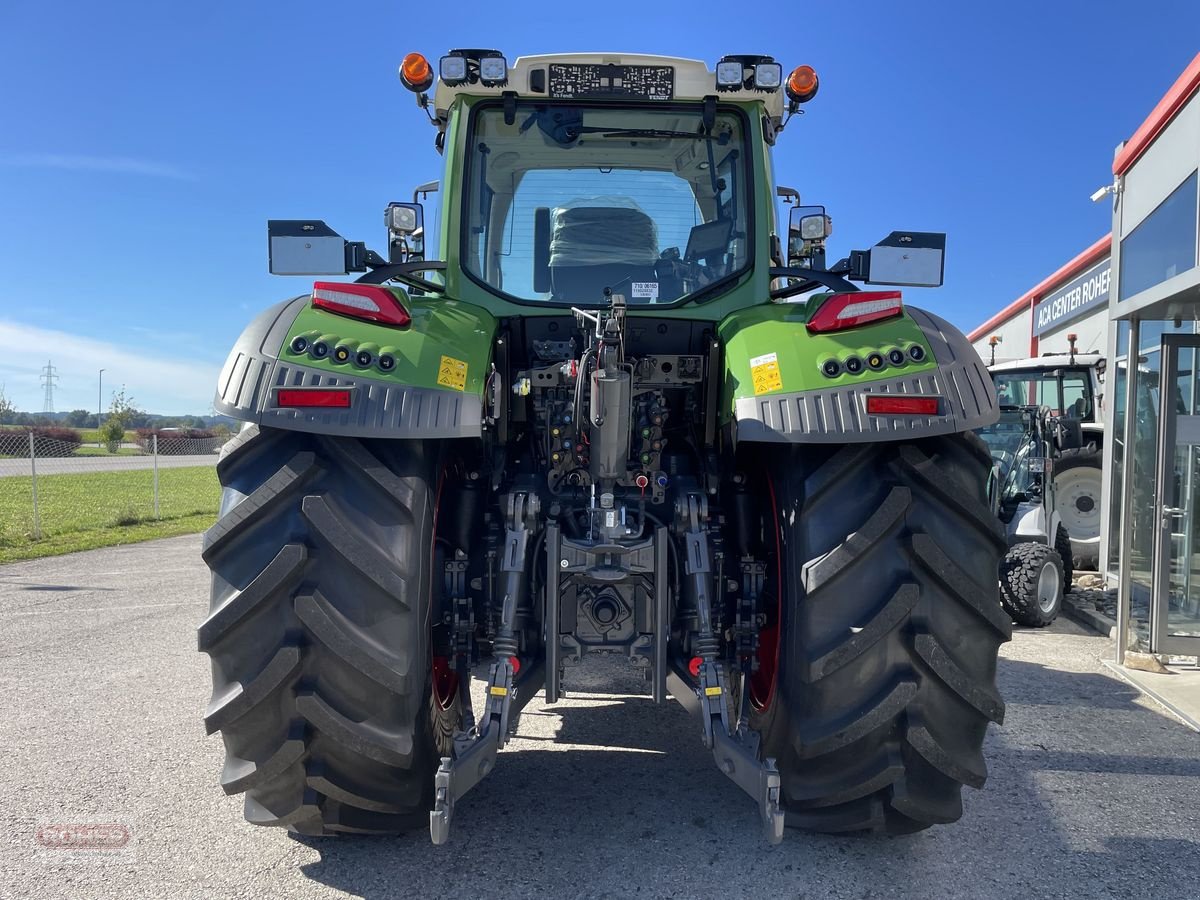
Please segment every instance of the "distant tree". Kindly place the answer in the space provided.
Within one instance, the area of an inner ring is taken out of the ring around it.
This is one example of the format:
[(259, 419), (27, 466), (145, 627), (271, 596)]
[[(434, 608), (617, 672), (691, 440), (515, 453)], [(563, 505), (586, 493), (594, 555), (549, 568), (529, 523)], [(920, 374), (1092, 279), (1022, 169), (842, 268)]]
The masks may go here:
[(110, 453), (115, 453), (119, 450), (127, 428), (136, 427), (138, 420), (144, 418), (145, 414), (136, 407), (136, 402), (132, 396), (127, 395), (124, 388), (113, 393), (109, 411), (100, 432), (101, 438)]
[(15, 406), (11, 400), (7, 398), (3, 385), (0, 385), (0, 425), (7, 424), (14, 424), (17, 413)]
[(106, 418), (116, 418), (127, 426), (136, 418), (145, 416), (144, 412), (137, 406), (135, 399), (123, 389), (113, 392), (109, 410)]
[(21, 426), (35, 426), (37, 423), (34, 417), (28, 413), (20, 412), (15, 414), (12, 423)]
[(75, 428), (85, 428), (89, 427), (89, 421), (94, 417), (88, 410), (80, 409), (75, 409), (66, 414), (64, 418), (64, 422), (67, 426)]

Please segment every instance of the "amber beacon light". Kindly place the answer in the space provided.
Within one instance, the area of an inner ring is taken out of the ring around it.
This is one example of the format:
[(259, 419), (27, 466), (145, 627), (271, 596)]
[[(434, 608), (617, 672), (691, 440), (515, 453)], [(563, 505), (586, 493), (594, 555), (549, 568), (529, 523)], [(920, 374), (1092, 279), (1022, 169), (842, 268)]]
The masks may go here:
[(432, 85), (434, 76), (432, 68), (428, 60), (421, 53), (413, 52), (406, 55), (402, 61), (400, 68), (400, 75), (403, 83), (410, 91), (421, 92), (426, 90)]
[(814, 69), (807, 65), (802, 65), (795, 68), (788, 77), (786, 84), (786, 92), (789, 99), (798, 104), (807, 102), (815, 96), (819, 87), (819, 79)]

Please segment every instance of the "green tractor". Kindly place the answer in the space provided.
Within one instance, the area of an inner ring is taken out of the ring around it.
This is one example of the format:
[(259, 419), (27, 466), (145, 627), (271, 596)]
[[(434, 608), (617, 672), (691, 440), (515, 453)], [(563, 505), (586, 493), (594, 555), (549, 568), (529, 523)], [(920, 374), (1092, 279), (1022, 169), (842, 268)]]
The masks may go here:
[[(390, 833), (428, 827), (435, 843), (447, 840), (454, 807), (496, 764), (532, 696), (556, 703), (586, 656), (615, 654), (643, 672), (655, 703), (673, 697), (696, 715), (717, 766), (753, 799), (769, 841), (780, 841), (785, 825), (817, 831), (911, 832), (961, 817), (961, 786), (984, 784), (984, 732), (1005, 710), (994, 684), (998, 646), (1012, 636), (994, 576), (1007, 542), (987, 497), (991, 455), (973, 432), (999, 416), (987, 369), (958, 330), (887, 291), (857, 285), (937, 286), (942, 280), (945, 235), (905, 231), (827, 266), (830, 220), (821, 208), (794, 206), (782, 241), (771, 174), (771, 148), (819, 83), (808, 66), (787, 73), (769, 56), (727, 56), (716, 63), (629, 54), (571, 54), (507, 59), (495, 50), (456, 50), (434, 67), (419, 53), (404, 58), (400, 77), (434, 125), (445, 176), (413, 196), (440, 191), (440, 221), (428, 241), (421, 203), (389, 204), (385, 255), (343, 238), (319, 220), (269, 222), (271, 271), (318, 277), (362, 273), (355, 281), (324, 281), (261, 314), (240, 336), (219, 378), (216, 410), (248, 423), (221, 455), (222, 510), (202, 549), (212, 573), (211, 613), (199, 628), (199, 647), (211, 657), (214, 687), (205, 725), (225, 739), (224, 791), (244, 794), (247, 819), (305, 834)], [(487, 682), (473, 703), (472, 674)]]

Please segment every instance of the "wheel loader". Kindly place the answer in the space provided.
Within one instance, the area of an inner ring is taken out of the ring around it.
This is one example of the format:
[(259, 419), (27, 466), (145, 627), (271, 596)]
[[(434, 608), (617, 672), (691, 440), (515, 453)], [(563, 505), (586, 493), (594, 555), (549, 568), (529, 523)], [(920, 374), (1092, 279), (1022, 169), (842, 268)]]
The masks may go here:
[[(1062, 609), (1064, 595), (1071, 590), (1074, 572), (1072, 541), (1065, 525), (1055, 470), (1063, 458), (1062, 445), (1079, 446), (1079, 420), (1055, 415), (1049, 407), (1033, 405), (1020, 406), (1002, 403), (998, 422), (977, 432), (992, 452), (994, 463), (991, 491), (993, 508), (1004, 528), (1009, 547), (1000, 564), (999, 575), (1001, 605), (1017, 624), (1039, 628), (1053, 623)], [(1004, 380), (994, 374), (1003, 399)]]
[[(999, 416), (988, 372), (964, 335), (941, 318), (904, 303), (899, 288), (941, 285), (946, 235), (905, 230), (827, 263), (832, 218), (772, 181), (772, 149), (819, 89), (817, 73), (760, 55), (727, 55), (715, 63), (624, 53), (506, 57), (496, 50), (458, 49), (432, 63), (418, 52), (404, 57), (399, 76), (432, 126), (444, 176), (386, 207), (384, 252), (342, 237), (321, 219), (268, 222), (270, 271), (309, 279), (301, 294), (263, 311), (239, 336), (219, 377), (215, 409), (246, 424), (220, 456), (221, 510), (202, 547), (212, 574), (211, 612), (199, 627), (199, 648), (212, 658), (213, 693), (204, 724), (225, 741), (224, 791), (244, 795), (246, 819), (306, 835), (429, 831), (434, 842), (448, 841), (454, 812), (484, 777), (504, 779), (503, 751), (532, 697), (556, 704), (587, 657), (615, 656), (642, 672), (654, 703), (679, 702), (692, 713), (717, 768), (748, 795), (767, 840), (780, 842), (786, 826), (821, 832), (912, 832), (962, 816), (961, 786), (983, 786), (985, 729), (1004, 716), (995, 681), (998, 645), (1012, 636), (994, 578), (1006, 539), (989, 506), (990, 453), (974, 432)], [(428, 232), (423, 198), (436, 191), (440, 211)]]

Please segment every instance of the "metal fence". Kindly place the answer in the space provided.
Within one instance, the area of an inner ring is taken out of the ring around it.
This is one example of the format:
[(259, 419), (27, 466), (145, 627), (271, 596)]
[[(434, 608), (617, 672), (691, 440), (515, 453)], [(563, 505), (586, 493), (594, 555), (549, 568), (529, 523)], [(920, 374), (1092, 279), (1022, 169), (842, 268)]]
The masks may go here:
[(79, 435), (64, 429), (0, 430), (0, 547), (72, 532), (111, 528), (198, 515), (215, 515), (220, 501), (215, 467), (221, 447), (229, 437), (190, 437), (168, 433), (129, 435), (118, 446), (83, 442)]

